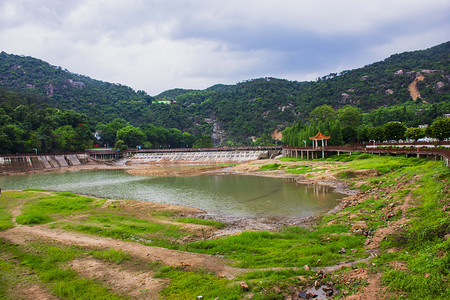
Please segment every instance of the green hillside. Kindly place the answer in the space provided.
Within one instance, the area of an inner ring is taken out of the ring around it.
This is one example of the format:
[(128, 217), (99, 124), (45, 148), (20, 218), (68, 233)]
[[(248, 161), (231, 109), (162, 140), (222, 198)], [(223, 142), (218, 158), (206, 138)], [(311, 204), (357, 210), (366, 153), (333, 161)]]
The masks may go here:
[[(305, 122), (314, 108), (326, 104), (336, 109), (349, 105), (360, 108), (363, 114), (363, 124), (377, 126), (392, 121), (408, 122), (406, 126), (417, 126), (421, 124), (431, 124), (435, 118), (450, 112), (450, 41), (429, 49), (393, 55), (385, 60), (357, 69), (327, 75), (311, 82), (299, 82), (273, 78), (262, 78), (250, 80), (231, 85), (218, 84), (204, 90), (193, 90), (175, 89), (166, 91), (152, 98), (143, 91), (136, 91), (126, 86), (94, 80), (88, 77), (72, 73), (38, 59), (8, 54), (4, 52), (0, 53), (0, 87), (6, 90), (12, 90), (27, 94), (51, 107), (74, 110), (87, 116), (89, 124), (93, 129), (98, 122), (107, 123), (117, 118), (122, 118), (134, 125), (151, 124), (168, 128), (174, 128), (194, 134), (212, 134), (216, 143), (230, 141), (240, 144), (248, 144), (250, 137), (266, 137), (276, 129), (282, 130), (298, 121)], [(408, 86), (421, 74), (424, 78), (416, 84), (420, 97), (413, 102)], [(173, 104), (154, 103), (154, 99), (175, 99)]]

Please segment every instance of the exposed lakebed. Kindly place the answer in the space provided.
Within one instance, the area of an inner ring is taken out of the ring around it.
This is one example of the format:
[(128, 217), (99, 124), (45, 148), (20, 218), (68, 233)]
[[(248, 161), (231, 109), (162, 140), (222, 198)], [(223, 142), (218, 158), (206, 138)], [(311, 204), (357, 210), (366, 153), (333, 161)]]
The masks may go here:
[(238, 217), (302, 217), (315, 216), (325, 213), (337, 205), (345, 195), (333, 192), (332, 188), (326, 186), (310, 185), (304, 185), (285, 179), (253, 176), (233, 175), (219, 175), (176, 177), (149, 177), (129, 175), (122, 170), (85, 170), (79, 171), (59, 172), (4, 176), (0, 177), (0, 187), (7, 190), (33, 188), (45, 189), (55, 191), (64, 191), (111, 199), (124, 199), (148, 201), (193, 207), (223, 215)]

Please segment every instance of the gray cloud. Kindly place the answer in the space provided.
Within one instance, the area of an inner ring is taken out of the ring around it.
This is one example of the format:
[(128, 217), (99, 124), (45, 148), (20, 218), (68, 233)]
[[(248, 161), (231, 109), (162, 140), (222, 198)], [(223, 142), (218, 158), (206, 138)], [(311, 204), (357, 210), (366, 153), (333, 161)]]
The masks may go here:
[(228, 1), (206, 0), (131, 0), (127, 1), (97, 0), (64, 1), (60, 0), (0, 0), (0, 40), (1, 50), (11, 53), (34, 56), (92, 78), (125, 84), (137, 89), (142, 89), (153, 95), (167, 89), (176, 87), (193, 88), (205, 88), (216, 83), (232, 83), (256, 77), (272, 76), (297, 80), (312, 80), (316, 77), (357, 67), (382, 59), (394, 53), (425, 48), (450, 40), (450, 3), (446, 0), (430, 0), (425, 3), (417, 0), (378, 1), (340, 0), (302, 1), (290, 0), (281, 1), (265, 0)]

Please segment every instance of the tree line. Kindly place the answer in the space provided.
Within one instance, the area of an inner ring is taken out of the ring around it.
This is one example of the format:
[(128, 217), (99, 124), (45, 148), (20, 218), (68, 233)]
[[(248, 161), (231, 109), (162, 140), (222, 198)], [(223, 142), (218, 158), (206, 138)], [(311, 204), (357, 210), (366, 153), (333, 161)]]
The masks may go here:
[(379, 142), (386, 141), (396, 141), (408, 139), (416, 141), (425, 137), (433, 138), (438, 140), (442, 140), (450, 138), (450, 118), (440, 117), (436, 118), (430, 126), (422, 127), (407, 127), (404, 122), (394, 121), (390, 121), (381, 125), (375, 126), (370, 121), (370, 114), (363, 114), (359, 108), (348, 105), (336, 110), (328, 105), (323, 105), (313, 109), (305, 123), (299, 121), (292, 126), (286, 128), (283, 132), (283, 142), (290, 146), (312, 146), (312, 141), (308, 138), (314, 136), (320, 131), (325, 135), (331, 137), (328, 141), (328, 145), (340, 145), (358, 142), (363, 143), (367, 143), (373, 141)]
[(167, 128), (160, 126), (156, 126), (150, 123), (135, 127), (125, 120), (120, 118), (116, 118), (111, 122), (105, 124), (101, 123), (97, 123), (96, 130), (100, 144), (106, 147), (113, 147), (118, 150), (123, 150), (129, 148), (194, 148), (213, 147), (210, 135), (194, 135), (187, 132), (183, 132), (175, 128)]
[(83, 151), (98, 143), (108, 146), (113, 147), (118, 143), (118, 149), (140, 146), (144, 148), (195, 147), (212, 147), (212, 142), (210, 136), (201, 134), (195, 135), (172, 128), (167, 128), (148, 123), (136, 128), (125, 120), (117, 118), (110, 122), (93, 125), (86, 115), (75, 111), (50, 107), (43, 97), (36, 94), (22, 93), (0, 89), (0, 154), (30, 153), (50, 153)]

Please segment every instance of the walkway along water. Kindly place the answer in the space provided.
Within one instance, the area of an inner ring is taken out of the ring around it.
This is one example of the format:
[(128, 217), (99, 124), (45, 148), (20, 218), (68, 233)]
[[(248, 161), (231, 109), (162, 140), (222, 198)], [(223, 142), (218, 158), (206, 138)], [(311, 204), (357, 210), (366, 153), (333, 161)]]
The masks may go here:
[[(448, 168), (450, 164), (450, 150), (446, 148), (437, 148), (434, 144), (426, 143), (405, 143), (401, 144), (362, 144), (346, 146), (302, 147), (274, 146), (219, 148), (191, 148), (169, 149), (130, 149), (122, 152), (109, 149), (105, 150), (88, 150), (84, 153), (35, 154), (0, 155), (0, 173), (9, 172), (22, 172), (38, 170), (64, 168), (83, 164), (93, 161), (103, 163), (110, 163), (122, 159), (128, 159), (133, 164), (164, 163), (173, 164), (211, 164), (242, 163), (262, 159), (273, 158), (281, 154), (287, 157), (294, 157), (304, 159), (324, 158), (336, 154), (358, 152), (386, 155), (400, 155), (438, 159), (442, 160)], [(449, 148), (450, 143), (446, 142), (441, 144)]]
[(288, 147), (290, 146), (283, 147), (283, 155), (287, 157), (291, 157), (311, 159), (324, 158), (336, 154), (357, 152), (383, 155), (403, 155), (409, 157), (441, 159), (446, 166), (449, 167), (450, 154), (450, 150), (446, 148), (445, 149), (436, 147), (430, 148), (424, 148), (431, 145), (405, 143), (401, 144), (389, 144), (367, 145), (335, 146), (315, 147), (317, 148), (309, 147)]

